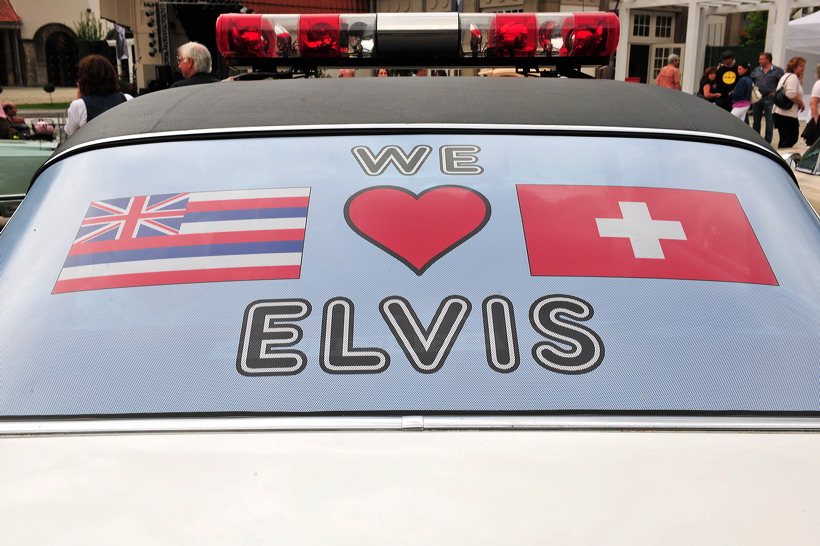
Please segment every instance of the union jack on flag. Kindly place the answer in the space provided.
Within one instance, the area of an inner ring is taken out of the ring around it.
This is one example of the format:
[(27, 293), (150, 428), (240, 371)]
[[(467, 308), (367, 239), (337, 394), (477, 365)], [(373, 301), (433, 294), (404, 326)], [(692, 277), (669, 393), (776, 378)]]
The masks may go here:
[(151, 196), (143, 196), (92, 202), (82, 223), (75, 242), (78, 243), (129, 238), (179, 234), (179, 230), (188, 202), (189, 193)]
[(299, 278), (309, 199), (311, 188), (278, 188), (138, 196), (98, 201), (90, 204), (53, 291), (57, 293), (110, 288), (220, 281)]

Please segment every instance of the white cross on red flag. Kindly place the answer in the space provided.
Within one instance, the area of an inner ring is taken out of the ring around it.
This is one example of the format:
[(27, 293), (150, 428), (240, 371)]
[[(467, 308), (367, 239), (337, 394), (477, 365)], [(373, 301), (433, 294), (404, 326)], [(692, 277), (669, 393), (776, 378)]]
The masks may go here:
[(708, 191), (633, 187), (551, 185), (519, 185), (517, 189), (531, 273), (535, 276), (578, 276), (656, 278), (722, 281), (777, 285), (777, 280), (740, 203), (734, 194)]

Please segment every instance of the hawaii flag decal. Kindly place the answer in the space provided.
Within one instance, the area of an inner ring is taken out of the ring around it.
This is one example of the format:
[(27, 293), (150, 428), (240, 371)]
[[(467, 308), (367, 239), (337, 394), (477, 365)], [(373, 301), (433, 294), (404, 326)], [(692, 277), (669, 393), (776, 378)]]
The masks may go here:
[(310, 188), (280, 188), (140, 196), (91, 202), (52, 293), (142, 286), (225, 281), (299, 278), (309, 199)]
[(777, 285), (777, 281), (758, 240), (735, 194), (706, 191), (631, 187), (548, 185), (520, 185), (517, 189), (531, 273), (535, 276), (575, 276), (652, 278), (705, 280)]

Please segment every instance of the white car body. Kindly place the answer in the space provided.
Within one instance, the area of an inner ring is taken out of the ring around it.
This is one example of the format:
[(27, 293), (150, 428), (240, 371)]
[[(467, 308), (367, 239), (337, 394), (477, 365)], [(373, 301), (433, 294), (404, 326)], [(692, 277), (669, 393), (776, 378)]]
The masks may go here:
[(6, 438), (0, 440), (2, 455), (0, 510), (4, 541), (10, 544), (223, 544), (227, 543), (346, 544), (510, 544), (811, 544), (820, 532), (817, 508), (820, 498), (820, 433), (689, 431), (630, 432), (580, 430), (345, 431), (279, 431), (104, 434)]

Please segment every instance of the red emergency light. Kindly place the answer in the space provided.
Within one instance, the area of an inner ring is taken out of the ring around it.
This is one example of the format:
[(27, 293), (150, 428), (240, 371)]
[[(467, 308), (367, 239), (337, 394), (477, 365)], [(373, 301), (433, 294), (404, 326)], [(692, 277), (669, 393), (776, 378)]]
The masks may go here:
[(490, 55), (498, 57), (529, 57), (535, 55), (537, 43), (536, 38), (536, 19), (535, 14), (527, 13), (516, 13), (512, 14), (498, 14), (492, 17), (489, 30), (488, 49)]
[(221, 17), (217, 20), (216, 29), (217, 47), (224, 57), (229, 58), (268, 57), (270, 44), (269, 37), (273, 36), (272, 28), (262, 28), (263, 20), (262, 15), (242, 15), (228, 18)]
[(340, 24), (338, 15), (303, 15), (300, 19), (300, 23), (298, 28), (299, 42), (301, 46), (301, 54), (306, 57), (337, 57), (341, 56), (340, 37)]
[(617, 48), (620, 30), (619, 20), (613, 12), (586, 12), (582, 13), (523, 13), (501, 14), (477, 13), (411, 13), (270, 15), (248, 14), (223, 14), (218, 18), (216, 27), (218, 50), (227, 59), (265, 59), (274, 61), (273, 65), (292, 66), (300, 65), (327, 66), (539, 66), (559, 63), (562, 58), (575, 64), (604, 64)]

